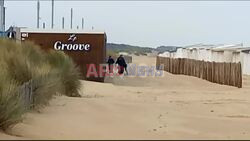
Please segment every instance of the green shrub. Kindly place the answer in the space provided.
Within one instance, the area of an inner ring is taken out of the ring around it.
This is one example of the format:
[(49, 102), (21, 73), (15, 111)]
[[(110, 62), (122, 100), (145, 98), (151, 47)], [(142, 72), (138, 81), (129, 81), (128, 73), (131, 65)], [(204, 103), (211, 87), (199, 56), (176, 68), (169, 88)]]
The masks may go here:
[(22, 120), (22, 115), (25, 111), (24, 103), (18, 94), (18, 84), (13, 80), (12, 80), (3, 73), (3, 71), (1, 71), (0, 76), (0, 128), (4, 130), (5, 130), (11, 127)]
[(44, 74), (37, 77), (32, 80), (32, 85), (34, 90), (33, 91), (33, 105), (35, 109), (40, 108), (44, 106), (48, 105), (50, 99), (58, 92), (62, 89), (61, 81), (59, 77), (55, 77), (58, 75), (49, 73), (48, 74)]
[(15, 80), (21, 84), (22, 84), (32, 79), (31, 65), (27, 58), (20, 54), (17, 54), (15, 55), (11, 53), (8, 54), (10, 55), (5, 57), (5, 61), (7, 65), (6, 65), (8, 72), (9, 75)]
[(51, 66), (58, 69), (64, 89), (63, 94), (73, 97), (80, 97), (79, 91), (81, 84), (79, 80), (80, 78), (81, 77), (79, 68), (74, 64), (73, 60), (62, 52), (54, 51), (50, 51), (47, 57), (49, 62)]
[[(22, 119), (22, 115), (28, 107), (35, 108), (39, 108), (44, 106), (48, 104), (50, 99), (57, 93), (64, 94), (68, 96), (80, 96), (79, 92), (80, 86), (80, 72), (78, 67), (74, 64), (73, 60), (62, 52), (57, 52), (53, 51), (46, 53), (37, 46), (32, 43), (26, 42), (22, 43), (22, 44), (7, 40), (0, 39), (0, 107), (0, 128), (4, 130), (14, 125)], [(26, 95), (32, 93), (33, 97), (32, 101), (27, 102)], [(31, 91), (23, 91), (23, 85), (27, 85), (31, 87)]]
[(79, 94), (79, 90), (81, 85), (80, 80), (79, 82), (80, 76), (79, 69), (73, 64), (72, 60), (67, 59), (64, 66), (63, 67), (61, 71), (61, 76), (62, 82), (64, 86), (65, 90), (65, 94), (68, 96), (75, 97), (80, 97), (81, 95)]
[(59, 93), (61, 93), (63, 88), (63, 86), (61, 82), (60, 74), (54, 69), (51, 69), (51, 66), (48, 64), (44, 64), (40, 66), (38, 66), (33, 68), (33, 73), (34, 71), (33, 77), (31, 82), (33, 89), (33, 93), (34, 99), (33, 104), (32, 106), (37, 109), (38, 108), (42, 107), (48, 104), (50, 99), (58, 92)]

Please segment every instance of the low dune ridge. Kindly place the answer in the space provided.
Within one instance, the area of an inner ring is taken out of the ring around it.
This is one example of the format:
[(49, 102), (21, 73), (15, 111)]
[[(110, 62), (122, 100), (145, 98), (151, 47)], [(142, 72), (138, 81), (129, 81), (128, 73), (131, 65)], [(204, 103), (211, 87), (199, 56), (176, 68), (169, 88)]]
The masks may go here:
[[(83, 98), (75, 98), (63, 96), (54, 98), (51, 102), (49, 106), (42, 109), (40, 113), (35, 112), (26, 114), (23, 122), (16, 125), (15, 127), (8, 131), (9, 135), (0, 132), (0, 139), (250, 139), (250, 126), (248, 126), (250, 119), (250, 97), (249, 93), (250, 89), (250, 76), (243, 76), (243, 88), (239, 88), (212, 83), (198, 78), (181, 75), (175, 75), (165, 72), (163, 77), (136, 77), (126, 76), (122, 77), (118, 76), (112, 78), (106, 77), (106, 83), (102, 83), (87, 81), (82, 81), (83, 86), (81, 90)], [(133, 63), (138, 64), (155, 65), (156, 57), (138, 56), (133, 56)]]

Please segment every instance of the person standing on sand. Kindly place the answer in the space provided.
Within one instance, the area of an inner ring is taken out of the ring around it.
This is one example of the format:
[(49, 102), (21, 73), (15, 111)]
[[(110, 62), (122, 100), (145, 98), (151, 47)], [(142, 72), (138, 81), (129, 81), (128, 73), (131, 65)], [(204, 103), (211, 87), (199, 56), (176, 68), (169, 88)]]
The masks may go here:
[(110, 56), (109, 55), (108, 61), (107, 61), (109, 69), (109, 73), (113, 73), (113, 64), (115, 63), (114, 59)]
[(127, 64), (123, 56), (124, 55), (121, 55), (117, 58), (116, 63), (117, 64), (119, 65), (119, 69), (118, 73), (121, 74), (125, 73), (124, 72), (124, 68), (126, 72), (128, 75), (127, 68)]

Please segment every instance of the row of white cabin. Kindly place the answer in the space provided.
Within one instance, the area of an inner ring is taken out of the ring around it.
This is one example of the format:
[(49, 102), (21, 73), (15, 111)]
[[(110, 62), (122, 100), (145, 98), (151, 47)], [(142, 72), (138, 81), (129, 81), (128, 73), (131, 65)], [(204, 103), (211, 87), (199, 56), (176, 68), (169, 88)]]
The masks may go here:
[(193, 45), (180, 48), (178, 48), (176, 52), (165, 52), (161, 54), (158, 55), (163, 57), (180, 58), (186, 58), (191, 59), (208, 61), (213, 62), (233, 62), (237, 63), (241, 61), (243, 74), (250, 75), (250, 47), (244, 47), (243, 44), (225, 45), (212, 45), (196, 44), (198, 45)]

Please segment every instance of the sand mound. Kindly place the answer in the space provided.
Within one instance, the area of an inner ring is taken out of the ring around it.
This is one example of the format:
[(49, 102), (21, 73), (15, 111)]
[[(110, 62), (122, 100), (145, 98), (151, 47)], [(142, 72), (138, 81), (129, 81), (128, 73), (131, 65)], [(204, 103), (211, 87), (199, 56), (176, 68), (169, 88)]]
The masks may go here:
[[(86, 81), (82, 81), (84, 87), (82, 88), (83, 98), (56, 97), (51, 104), (39, 113), (31, 113), (27, 114), (24, 122), (19, 124), (12, 129), (10, 133), (29, 139), (250, 139), (250, 126), (247, 126), (250, 119), (250, 98), (249, 94), (250, 86), (250, 78), (245, 75), (243, 79), (244, 85), (242, 89), (210, 83), (210, 82), (193, 77), (180, 75), (176, 76), (165, 72), (164, 76), (155, 78), (151, 77), (144, 78), (138, 77), (123, 77), (107, 78), (105, 83), (99, 83)], [(134, 57), (135, 63), (145, 62), (149, 64), (155, 65), (155, 58), (147, 57)], [(0, 139), (13, 139), (20, 138), (3, 134), (0, 134)]]

